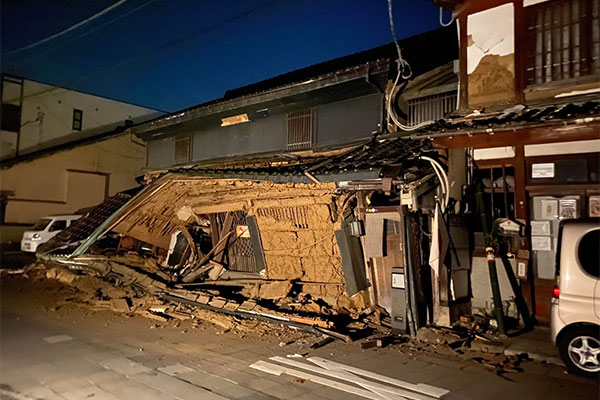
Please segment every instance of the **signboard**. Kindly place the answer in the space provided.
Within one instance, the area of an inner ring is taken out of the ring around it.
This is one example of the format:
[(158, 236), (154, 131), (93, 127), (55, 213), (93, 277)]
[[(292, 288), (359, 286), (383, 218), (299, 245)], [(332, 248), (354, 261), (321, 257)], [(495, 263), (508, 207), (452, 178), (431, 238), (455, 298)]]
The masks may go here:
[(402, 273), (392, 273), (392, 288), (401, 289), (405, 289), (405, 281), (404, 274)]
[(531, 221), (531, 234), (536, 236), (541, 235), (551, 235), (551, 228), (550, 221)]
[(531, 244), (532, 250), (537, 251), (550, 251), (552, 250), (551, 241), (551, 237), (547, 236), (532, 236), (531, 239)]
[(541, 214), (542, 214), (541, 218), (544, 220), (550, 220), (558, 218), (558, 200), (554, 199), (541, 199)]
[(559, 202), (559, 217), (562, 219), (570, 219), (577, 218), (577, 199), (561, 199)]
[(600, 217), (600, 196), (596, 195), (589, 197), (589, 217)]
[(250, 238), (250, 233), (247, 225), (236, 225), (236, 237), (249, 238)]
[(532, 178), (555, 178), (555, 163), (537, 163), (532, 165)]

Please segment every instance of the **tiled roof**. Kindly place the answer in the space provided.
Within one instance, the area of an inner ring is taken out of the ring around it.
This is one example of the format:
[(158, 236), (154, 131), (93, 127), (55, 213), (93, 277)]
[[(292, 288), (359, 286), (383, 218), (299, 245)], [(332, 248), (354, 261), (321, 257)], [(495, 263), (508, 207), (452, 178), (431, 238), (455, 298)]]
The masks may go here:
[(430, 151), (430, 145), (428, 141), (415, 140), (402, 138), (393, 138), (381, 139), (375, 138), (370, 141), (347, 149), (339, 154), (332, 155), (325, 153), (321, 155), (317, 154), (307, 157), (290, 158), (289, 155), (275, 155), (258, 159), (240, 159), (234, 162), (225, 162), (220, 164), (202, 165), (169, 170), (173, 172), (214, 177), (249, 178), (264, 180), (276, 177), (302, 177), (307, 172), (326, 181), (328, 175), (339, 175), (361, 171), (372, 171), (376, 178), (384, 167), (409, 166), (421, 155)]
[(494, 111), (481, 110), (465, 115), (455, 115), (435, 122), (415, 132), (411, 137), (432, 137), (451, 134), (470, 133), (519, 129), (538, 126), (549, 126), (553, 124), (566, 125), (572, 123), (590, 122), (594, 120), (600, 120), (600, 98), (595, 94), (562, 99), (555, 99), (553, 103), (522, 105), (515, 105), (502, 110)]
[(86, 239), (111, 215), (130, 200), (141, 188), (137, 188), (128, 191), (119, 193), (114, 196), (110, 197), (100, 204), (89, 210), (85, 216), (73, 222), (68, 228), (64, 230), (44, 244), (40, 245), (37, 251), (38, 254), (60, 252)]

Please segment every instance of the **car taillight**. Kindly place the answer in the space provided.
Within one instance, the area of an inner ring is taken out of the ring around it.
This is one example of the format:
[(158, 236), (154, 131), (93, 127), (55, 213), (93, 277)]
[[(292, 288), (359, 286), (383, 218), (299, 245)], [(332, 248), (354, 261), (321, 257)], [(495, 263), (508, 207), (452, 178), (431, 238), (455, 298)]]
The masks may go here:
[(552, 296), (555, 299), (559, 299), (560, 293), (560, 288), (556, 285), (553, 287)]

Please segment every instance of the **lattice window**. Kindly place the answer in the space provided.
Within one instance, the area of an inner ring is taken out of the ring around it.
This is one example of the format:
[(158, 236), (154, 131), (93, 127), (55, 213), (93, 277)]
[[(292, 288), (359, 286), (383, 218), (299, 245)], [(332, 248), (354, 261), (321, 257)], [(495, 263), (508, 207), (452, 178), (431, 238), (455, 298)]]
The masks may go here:
[(190, 135), (186, 135), (175, 138), (175, 152), (174, 161), (176, 164), (188, 162), (190, 161), (191, 149), (191, 139)]
[(264, 217), (270, 217), (275, 219), (279, 221), (287, 220), (292, 222), (296, 228), (301, 229), (309, 229), (308, 216), (308, 206), (299, 206), (297, 207), (289, 207), (267, 208), (261, 208), (257, 209), (257, 215)]
[(526, 8), (527, 16), (527, 36), (528, 46), (526, 79), (528, 85), (539, 84), (600, 73), (600, 33), (599, 6), (600, 0), (561, 0), (542, 3)]
[[(249, 272), (251, 273), (258, 272), (254, 250), (250, 238), (233, 236), (229, 241), (228, 247), (226, 255), (230, 271), (245, 272)], [(233, 214), (233, 222), (231, 222), (234, 230), (236, 226), (243, 225), (247, 226), (246, 217), (246, 213), (242, 211), (236, 211), (231, 213)], [(226, 217), (226, 213), (217, 213), (217, 220), (220, 227), (222, 226)]]
[(436, 121), (443, 118), (456, 109), (457, 95), (455, 91), (426, 96), (408, 100), (408, 125), (415, 125), (423, 122), (432, 121)]
[(301, 111), (293, 112), (288, 114), (288, 119), (287, 130), (288, 134), (287, 149), (290, 150), (295, 150), (311, 148), (313, 141), (313, 111), (309, 109)]

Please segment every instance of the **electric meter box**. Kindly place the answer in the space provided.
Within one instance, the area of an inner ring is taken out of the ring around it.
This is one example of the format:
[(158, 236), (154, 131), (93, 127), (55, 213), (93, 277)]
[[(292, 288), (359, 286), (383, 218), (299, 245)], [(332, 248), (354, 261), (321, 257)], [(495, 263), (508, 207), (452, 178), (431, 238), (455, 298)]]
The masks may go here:
[(407, 330), (406, 315), (406, 284), (404, 268), (400, 267), (393, 267), (392, 270), (392, 313), (391, 317), (392, 331), (393, 334), (405, 334)]

